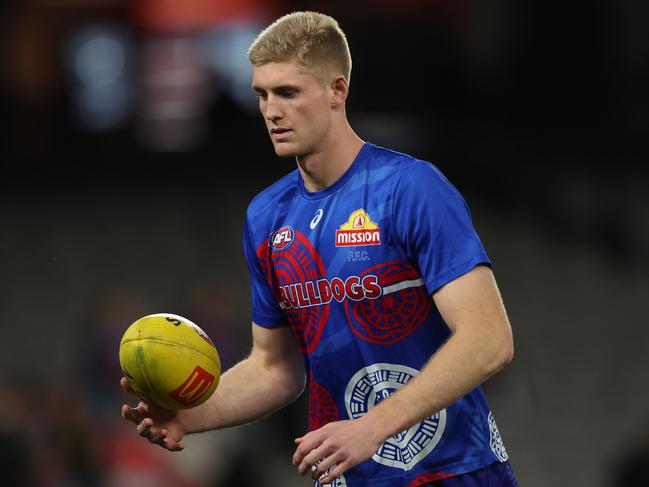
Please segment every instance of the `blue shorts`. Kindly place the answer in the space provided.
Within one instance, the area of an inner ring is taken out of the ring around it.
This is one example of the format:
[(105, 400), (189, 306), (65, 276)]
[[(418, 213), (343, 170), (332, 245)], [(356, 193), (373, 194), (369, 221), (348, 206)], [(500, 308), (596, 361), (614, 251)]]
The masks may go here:
[(509, 462), (496, 462), (484, 468), (475, 471), (441, 480), (424, 485), (432, 487), (518, 487), (518, 483), (511, 466)]

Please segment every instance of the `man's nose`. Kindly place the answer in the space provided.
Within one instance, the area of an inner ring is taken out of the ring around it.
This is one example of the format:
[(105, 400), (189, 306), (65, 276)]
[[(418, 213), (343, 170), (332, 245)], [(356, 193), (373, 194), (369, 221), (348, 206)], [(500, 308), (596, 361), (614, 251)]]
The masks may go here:
[(264, 107), (263, 114), (266, 119), (271, 121), (275, 121), (282, 118), (282, 114), (281, 107), (276, 98), (269, 96), (266, 102)]

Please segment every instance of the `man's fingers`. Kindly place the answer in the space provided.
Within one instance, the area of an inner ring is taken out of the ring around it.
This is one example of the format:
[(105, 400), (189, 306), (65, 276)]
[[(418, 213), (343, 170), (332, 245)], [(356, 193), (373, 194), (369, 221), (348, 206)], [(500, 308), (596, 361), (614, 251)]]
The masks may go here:
[(310, 452), (304, 456), (302, 460), (298, 466), (298, 470), (301, 476), (315, 471), (315, 466), (324, 455), (316, 449), (314, 449)]
[(293, 464), (297, 466), (301, 464), (305, 456), (313, 450), (318, 447), (322, 440), (311, 432), (304, 436), (295, 440), (298, 445), (292, 459)]
[(311, 462), (308, 461), (306, 455), (301, 461), (298, 466), (298, 470), (299, 474), (304, 476), (305, 475), (314, 470), (312, 470), (315, 465), (316, 459)]
[[(159, 424), (166, 425), (168, 420), (164, 418), (166, 412), (150, 403), (147, 398), (132, 389), (125, 378), (120, 378), (120, 386), (127, 392), (136, 395), (140, 400), (137, 406), (133, 407), (127, 404), (123, 404), (121, 408), (121, 414), (123, 418), (134, 423), (138, 434), (147, 439), (150, 443), (158, 445), (170, 451), (180, 451), (184, 449), (185, 445), (174, 439), (168, 437), (169, 433), (167, 429), (155, 425), (153, 417), (158, 419), (154, 420)], [(182, 438), (182, 434), (173, 433), (177, 439)]]
[(121, 377), (120, 380), (120, 386), (127, 392), (133, 394), (135, 394), (135, 392), (130, 386), (127, 379), (125, 377)]
[[(150, 443), (159, 445), (167, 448), (166, 440), (167, 438), (167, 430), (159, 427), (154, 426), (152, 418), (144, 418), (137, 427), (138, 434), (143, 437), (147, 439)], [(171, 443), (168, 445), (171, 446)]]
[(333, 452), (331, 447), (327, 447), (324, 443), (318, 447), (313, 449), (306, 455), (304, 457), (298, 468), (299, 474), (304, 475), (310, 473), (315, 480), (324, 473), (329, 466), (333, 465), (335, 462), (333, 458), (326, 458)]
[(142, 401), (138, 403), (138, 406), (134, 408), (126, 404), (122, 405), (121, 412), (123, 418), (132, 422), (137, 425), (145, 418), (149, 415), (149, 407), (147, 403)]
[(343, 464), (337, 464), (330, 473), (326, 475), (319, 478), (319, 481), (322, 485), (331, 484), (347, 470), (347, 467)]
[(164, 448), (172, 452), (179, 451), (183, 450), (185, 446), (182, 443), (173, 441), (168, 438), (165, 438), (163, 442), (160, 445)]
[(166, 435), (167, 437), (165, 430), (161, 430), (156, 433), (151, 430), (151, 428), (150, 427), (147, 436), (149, 442), (153, 444), (158, 444), (162, 446), (164, 446)]
[(137, 426), (137, 431), (140, 436), (148, 437), (150, 433), (150, 430), (153, 425), (153, 421), (149, 418), (144, 418)]
[(174, 443), (170, 443), (164, 442), (161, 446), (166, 449), (172, 452), (182, 451), (184, 449), (184, 445), (182, 443), (178, 443), (172, 442)]
[(155, 433), (156, 428), (149, 428), (148, 433), (148, 438), (149, 442), (153, 444), (157, 444), (162, 447), (170, 451), (174, 452), (183, 450), (185, 446), (181, 443), (170, 438), (169, 438), (167, 429), (160, 429), (159, 432)]
[(311, 470), (312, 472), (312, 477), (314, 480), (318, 480), (322, 478), (327, 471), (334, 468), (339, 460), (343, 457), (338, 453), (333, 454), (328, 456), (317, 462)]
[(149, 402), (149, 400), (146, 396), (139, 392), (134, 390), (130, 385), (128, 381), (124, 376), (120, 380), (120, 384), (121, 388), (130, 394), (131, 394), (137, 397), (143, 402)]
[(124, 404), (121, 409), (122, 417), (127, 420), (134, 422), (136, 425), (140, 423), (145, 416), (145, 411), (138, 407), (134, 408), (126, 404)]
[[(184, 450), (185, 445), (168, 437), (168, 430), (154, 426), (152, 418), (144, 417), (136, 422), (138, 434), (153, 444), (156, 444), (172, 452)], [(123, 411), (127, 408), (131, 411), (126, 413), (127, 419), (138, 418), (143, 415), (138, 412), (134, 408), (130, 408), (125, 404)]]
[(140, 422), (136, 420), (138, 415), (137, 411), (133, 408), (126, 404), (123, 404), (121, 410), (121, 414), (124, 420), (125, 419), (134, 422)]

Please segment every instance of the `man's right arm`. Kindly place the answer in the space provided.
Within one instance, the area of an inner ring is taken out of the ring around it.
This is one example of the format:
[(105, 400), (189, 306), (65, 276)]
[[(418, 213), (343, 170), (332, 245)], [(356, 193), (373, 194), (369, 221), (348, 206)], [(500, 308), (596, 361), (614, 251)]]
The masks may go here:
[[(224, 428), (248, 423), (267, 415), (294, 401), (305, 388), (305, 373), (301, 355), (291, 327), (267, 328), (252, 323), (253, 346), (250, 355), (223, 374), (215, 393), (203, 404), (194, 408), (173, 412), (161, 409), (144, 400), (135, 408), (125, 405), (121, 408), (124, 418), (135, 423), (139, 434), (172, 451), (184, 448), (180, 442), (184, 434)], [(127, 382), (122, 379), (122, 386), (128, 390)]]
[(181, 411), (180, 418), (187, 426), (190, 433), (223, 428), (248, 423), (267, 415), (294, 401), (303, 391), (305, 384), (305, 373), (301, 355), (298, 349), (296, 340), (290, 327), (266, 328), (252, 323), (253, 348), (249, 356), (224, 373), (214, 394), (204, 404), (193, 409)]

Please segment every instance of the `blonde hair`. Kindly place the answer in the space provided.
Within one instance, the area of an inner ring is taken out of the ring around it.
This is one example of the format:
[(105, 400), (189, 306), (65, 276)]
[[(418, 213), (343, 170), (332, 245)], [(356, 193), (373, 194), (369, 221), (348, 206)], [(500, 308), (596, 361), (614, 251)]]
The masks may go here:
[(277, 62), (295, 61), (323, 85), (327, 84), (333, 76), (342, 74), (350, 81), (352, 63), (349, 48), (346, 37), (336, 20), (331, 17), (321, 13), (308, 11), (290, 13), (278, 19), (260, 33), (248, 50), (248, 57), (251, 63), (256, 66)]

